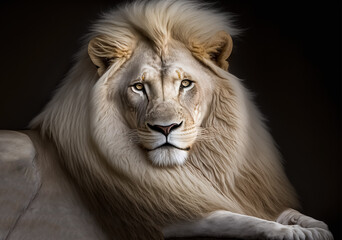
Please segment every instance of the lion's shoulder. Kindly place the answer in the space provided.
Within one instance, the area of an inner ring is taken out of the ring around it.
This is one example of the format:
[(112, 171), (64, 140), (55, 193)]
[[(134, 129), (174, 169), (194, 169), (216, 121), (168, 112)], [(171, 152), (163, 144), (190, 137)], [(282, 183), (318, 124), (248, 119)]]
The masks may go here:
[(35, 149), (33, 143), (27, 135), (20, 132), (7, 130), (0, 130), (0, 160), (2, 164), (29, 164), (33, 160), (35, 153)]
[(22, 213), (27, 206), (30, 200), (33, 196), (33, 193), (36, 192), (40, 183), (40, 180), (34, 165), (34, 159), (36, 152), (34, 145), (28, 136), (22, 133), (14, 131), (1, 130), (0, 134), (0, 210), (1, 214), (0, 219), (0, 239), (6, 239)]
[(59, 164), (58, 155), (54, 144), (47, 140), (42, 141), (39, 134), (32, 131), (28, 131), (24, 133), (13, 131), (0, 131), (0, 239), (19, 239), (23, 238), (36, 239), (106, 239), (102, 231), (98, 226), (89, 211), (84, 205), (74, 186), (70, 182), (67, 176), (63, 171)]

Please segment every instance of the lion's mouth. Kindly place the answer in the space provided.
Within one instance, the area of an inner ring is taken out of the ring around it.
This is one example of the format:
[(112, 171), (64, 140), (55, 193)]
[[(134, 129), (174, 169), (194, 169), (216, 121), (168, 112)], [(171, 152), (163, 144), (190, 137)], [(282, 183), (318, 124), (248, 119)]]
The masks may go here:
[(161, 148), (174, 148), (185, 151), (189, 151), (190, 149), (190, 147), (183, 148), (179, 147), (176, 146), (168, 142), (165, 142), (165, 143), (153, 149), (148, 149), (146, 150), (151, 151)]

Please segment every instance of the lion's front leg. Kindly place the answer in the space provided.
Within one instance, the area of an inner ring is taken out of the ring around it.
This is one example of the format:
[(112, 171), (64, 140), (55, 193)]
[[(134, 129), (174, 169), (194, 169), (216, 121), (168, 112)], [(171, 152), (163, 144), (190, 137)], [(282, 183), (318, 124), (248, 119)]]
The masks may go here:
[(277, 220), (275, 220), (279, 223), (286, 225), (298, 225), (305, 228), (309, 229), (315, 237), (315, 239), (333, 239), (333, 237), (327, 226), (324, 222), (320, 221), (305, 215), (293, 209), (288, 209), (281, 213)]
[[(206, 217), (193, 222), (186, 222), (173, 225), (163, 229), (163, 233), (165, 237), (223, 237), (245, 239), (256, 239), (289, 240), (330, 240), (334, 238), (330, 235), (325, 233), (331, 233), (324, 229), (318, 230), (314, 228), (307, 228), (297, 225), (284, 225), (277, 222), (270, 221), (250, 216), (238, 214), (227, 211), (215, 211)], [(324, 234), (321, 232), (325, 231)]]

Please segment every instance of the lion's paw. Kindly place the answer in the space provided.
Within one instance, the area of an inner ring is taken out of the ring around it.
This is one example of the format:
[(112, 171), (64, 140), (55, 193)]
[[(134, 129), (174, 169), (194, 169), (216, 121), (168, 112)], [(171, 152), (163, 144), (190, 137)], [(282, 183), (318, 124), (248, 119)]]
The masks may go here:
[(333, 240), (333, 238), (332, 234), (328, 231), (324, 229), (318, 228), (304, 228), (298, 225), (285, 225), (280, 227), (274, 231), (267, 232), (265, 238), (269, 240)]
[(328, 226), (323, 222), (310, 217), (303, 214), (293, 209), (289, 209), (285, 211), (277, 218), (277, 222), (286, 225), (299, 225), (305, 228), (320, 228), (328, 231)]
[(304, 233), (300, 231), (296, 231), (296, 229), (293, 229), (292, 226), (282, 226), (274, 231), (270, 231), (266, 233), (264, 238), (268, 240), (305, 240), (305, 236), (306, 237)]

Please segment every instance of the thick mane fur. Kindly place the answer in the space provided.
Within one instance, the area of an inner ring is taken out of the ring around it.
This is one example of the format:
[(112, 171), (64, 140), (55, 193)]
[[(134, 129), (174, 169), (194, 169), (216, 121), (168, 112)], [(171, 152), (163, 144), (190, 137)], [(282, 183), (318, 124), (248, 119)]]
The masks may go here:
[[(113, 76), (134, 52), (134, 46), (142, 38), (150, 40), (161, 55), (167, 54), (168, 41), (172, 39), (182, 42), (195, 56), (200, 51), (198, 46), (204, 46), (214, 34), (222, 30), (234, 36), (238, 31), (232, 27), (226, 14), (216, 12), (191, 1), (172, 1), (141, 1), (123, 6), (107, 13), (92, 27), (84, 46), (78, 54), (76, 63), (53, 98), (43, 111), (31, 122), (31, 127), (40, 130), (43, 136), (52, 140), (56, 145), (62, 158), (62, 163), (89, 200), (91, 206), (109, 232), (131, 239), (157, 239), (162, 238), (160, 231), (162, 227), (174, 222), (198, 218), (216, 210), (226, 210), (273, 220), (285, 209), (296, 205), (293, 191), (282, 169), (279, 154), (263, 123), (261, 116), (251, 100), (250, 95), (237, 78), (212, 64), (210, 68), (218, 77), (210, 112), (202, 127), (208, 132), (208, 139), (196, 143), (185, 165), (169, 168), (161, 168), (153, 166), (146, 161), (144, 155), (129, 138), (130, 130), (122, 116), (119, 101), (110, 106), (106, 102), (107, 92), (102, 83), (106, 79)], [(106, 36), (120, 52), (120, 57), (114, 60), (110, 67), (100, 78), (87, 53), (87, 43), (96, 36)], [(114, 131), (112, 142), (106, 142), (98, 129), (108, 129)], [(108, 152), (101, 152), (97, 147), (102, 144), (108, 146)], [(97, 115), (97, 109), (102, 109), (103, 115)], [(108, 155), (116, 156), (107, 160)]]
[(104, 14), (100, 20), (93, 26), (90, 38), (99, 35), (106, 35), (112, 37), (114, 44), (119, 44), (125, 47), (130, 47), (133, 42), (139, 40), (138, 36), (142, 37), (146, 37), (154, 43), (157, 49), (161, 52), (167, 50), (167, 43), (170, 38), (177, 40), (187, 45), (192, 44), (194, 40), (199, 43), (206, 43), (218, 32), (223, 30), (233, 35), (238, 34), (238, 30), (232, 27), (232, 23), (229, 23), (230, 18), (226, 15), (213, 10), (208, 10), (208, 4), (200, 4), (194, 1), (178, 1), (171, 0), (167, 1), (139, 1), (122, 7), (116, 10)]

